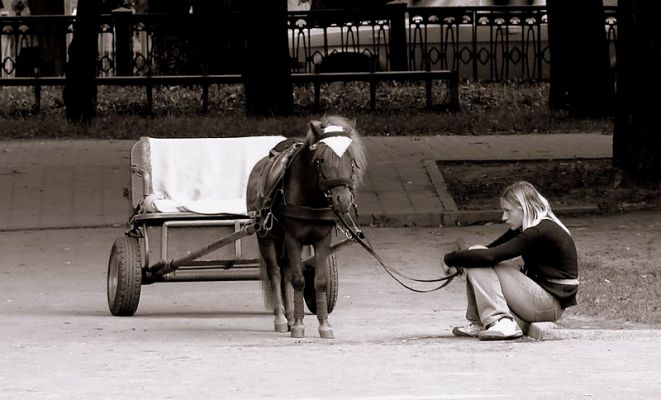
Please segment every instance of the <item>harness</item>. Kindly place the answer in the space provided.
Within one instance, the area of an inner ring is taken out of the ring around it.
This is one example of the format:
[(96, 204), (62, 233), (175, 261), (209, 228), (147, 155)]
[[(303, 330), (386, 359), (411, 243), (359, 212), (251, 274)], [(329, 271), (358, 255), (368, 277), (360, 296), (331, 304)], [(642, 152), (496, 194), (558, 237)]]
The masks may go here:
[(287, 154), (287, 159), (283, 174), (279, 177), (279, 181), (274, 185), (274, 189), (268, 194), (261, 215), (265, 217), (262, 222), (263, 234), (268, 233), (273, 224), (273, 220), (278, 215), (296, 219), (337, 222), (337, 216), (330, 206), (330, 189), (340, 186), (347, 186), (353, 195), (353, 180), (350, 178), (328, 178), (323, 169), (321, 161), (318, 159), (314, 161), (314, 167), (319, 184), (318, 186), (328, 200), (329, 206), (319, 208), (303, 206), (287, 201), (284, 194), (284, 185), (291, 165), (304, 149), (308, 149), (313, 150), (318, 143), (325, 139), (333, 137), (350, 137), (348, 134), (340, 131), (329, 131), (320, 136), (315, 144), (309, 147), (300, 142), (292, 142), (287, 149), (281, 150), (280, 154)]
[[(284, 193), (284, 184), (290, 165), (306, 146), (301, 143), (297, 143), (298, 148), (292, 154), (287, 163), (284, 175), (278, 183), (279, 188), (273, 192), (271, 198), (266, 203), (262, 213), (265, 217), (260, 225), (259, 235), (267, 235), (273, 226), (273, 219), (278, 220), (273, 212), (273, 204), (277, 204), (275, 210), (277, 215), (298, 219), (334, 222), (337, 228), (344, 233), (347, 238), (361, 245), (382, 267), (397, 283), (409, 290), (419, 293), (426, 293), (438, 290), (445, 287), (457, 276), (462, 274), (464, 270), (458, 269), (454, 274), (432, 279), (417, 279), (403, 274), (393, 267), (387, 264), (383, 260), (376, 252), (367, 238), (351, 217), (350, 213), (337, 210), (333, 205), (331, 198), (330, 189), (339, 186), (347, 186), (353, 195), (353, 180), (349, 178), (334, 178), (330, 179), (325, 175), (320, 159), (315, 160), (314, 165), (320, 188), (328, 201), (329, 207), (317, 208), (307, 207), (287, 202)], [(405, 283), (404, 280), (421, 283), (430, 283), (443, 282), (438, 286), (431, 289), (417, 289)], [(321, 136), (318, 141), (335, 136), (349, 136), (341, 131), (330, 131)], [(352, 206), (358, 218), (358, 209), (355, 201)], [(279, 195), (281, 197), (280, 201), (275, 201)]]

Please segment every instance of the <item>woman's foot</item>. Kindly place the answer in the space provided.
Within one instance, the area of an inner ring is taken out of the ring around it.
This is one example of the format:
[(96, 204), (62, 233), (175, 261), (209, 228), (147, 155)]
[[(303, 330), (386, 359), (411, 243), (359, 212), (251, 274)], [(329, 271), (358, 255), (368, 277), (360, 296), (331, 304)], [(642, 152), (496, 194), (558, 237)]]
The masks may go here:
[(479, 340), (485, 341), (492, 340), (504, 340), (515, 339), (520, 337), (524, 334), (517, 324), (510, 318), (506, 317), (500, 319), (485, 330), (479, 332), (478, 336)]
[(484, 329), (483, 324), (474, 322), (470, 322), (464, 326), (458, 327), (453, 327), (452, 332), (455, 336), (466, 337), (478, 337), (479, 333)]

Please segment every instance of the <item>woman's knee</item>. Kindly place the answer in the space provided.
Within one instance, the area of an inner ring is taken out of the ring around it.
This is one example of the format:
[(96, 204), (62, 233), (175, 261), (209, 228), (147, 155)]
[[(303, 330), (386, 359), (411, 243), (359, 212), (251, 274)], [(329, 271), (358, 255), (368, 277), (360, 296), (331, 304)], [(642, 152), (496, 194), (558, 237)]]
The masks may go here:
[(471, 281), (487, 279), (498, 279), (494, 272), (493, 268), (489, 267), (477, 267), (475, 268), (465, 268), (465, 272), (467, 276), (467, 278)]
[(509, 278), (515, 277), (518, 278), (519, 274), (523, 274), (521, 271), (521, 267), (517, 263), (510, 261), (504, 261), (497, 264), (493, 267), (494, 271), (500, 276), (506, 276)]

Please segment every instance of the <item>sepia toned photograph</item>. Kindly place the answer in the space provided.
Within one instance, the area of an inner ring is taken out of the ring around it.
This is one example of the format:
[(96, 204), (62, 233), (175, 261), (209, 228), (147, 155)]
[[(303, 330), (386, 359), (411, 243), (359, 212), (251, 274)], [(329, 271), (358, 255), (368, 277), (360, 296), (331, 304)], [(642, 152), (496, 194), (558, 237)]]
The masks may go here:
[(656, 119), (661, 82), (661, 39), (656, 2), (635, 0), (242, 0), (0, 0), (0, 400), (85, 399), (453, 400), (462, 399), (657, 399), (661, 390), (658, 369), (661, 344), (661, 136)]

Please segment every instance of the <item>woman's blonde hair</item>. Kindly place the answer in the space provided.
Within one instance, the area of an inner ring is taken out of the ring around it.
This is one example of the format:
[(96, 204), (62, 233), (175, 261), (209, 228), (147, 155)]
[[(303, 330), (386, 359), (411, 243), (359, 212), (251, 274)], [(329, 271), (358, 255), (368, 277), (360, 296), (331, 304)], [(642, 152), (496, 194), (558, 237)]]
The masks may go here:
[(568, 234), (570, 233), (567, 227), (555, 216), (547, 199), (539, 193), (539, 192), (531, 183), (524, 181), (519, 181), (507, 187), (503, 192), (500, 199), (507, 202), (523, 211), (523, 217), (522, 230), (538, 225), (543, 219), (549, 219), (553, 221), (563, 228)]

